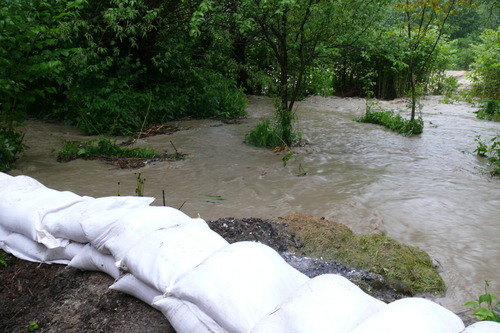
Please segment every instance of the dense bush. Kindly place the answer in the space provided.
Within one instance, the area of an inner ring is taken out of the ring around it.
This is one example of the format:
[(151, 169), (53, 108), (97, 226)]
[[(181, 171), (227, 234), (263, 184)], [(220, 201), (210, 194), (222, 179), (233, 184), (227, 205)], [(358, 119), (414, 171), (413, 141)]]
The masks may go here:
[(477, 117), (477, 118), (486, 120), (499, 121), (500, 121), (500, 102), (497, 100), (487, 100), (486, 102), (482, 103), (482, 104), (478, 111), (475, 112)]
[(28, 148), (23, 142), (24, 135), (19, 129), (9, 128), (0, 128), (0, 172), (4, 172), (10, 169), (17, 158), (19, 154)]
[(474, 60), (470, 67), (471, 67), (471, 76), (473, 83), (474, 91), (481, 96), (489, 97), (497, 99), (500, 98), (500, 27), (496, 30), (486, 29), (481, 36), (481, 43), (473, 46)]
[(230, 43), (223, 39), (212, 40), (196, 39), (188, 36), (190, 18), (194, 7), (188, 3), (174, 5), (172, 1), (153, 3), (146, 1), (109, 0), (94, 2), (81, 1), (13, 0), (0, 7), (0, 111), (6, 113), (27, 113), (46, 119), (54, 119), (78, 126), (89, 134), (130, 134), (153, 122), (159, 122), (185, 117), (232, 117), (245, 114), (246, 98), (242, 91), (235, 86), (230, 56), (221, 52)]

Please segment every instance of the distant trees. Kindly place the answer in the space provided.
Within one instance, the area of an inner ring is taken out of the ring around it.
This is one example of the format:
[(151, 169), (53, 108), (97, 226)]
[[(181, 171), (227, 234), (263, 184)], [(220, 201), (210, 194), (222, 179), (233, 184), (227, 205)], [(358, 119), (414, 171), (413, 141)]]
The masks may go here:
[[(89, 134), (130, 134), (149, 124), (184, 117), (230, 117), (245, 114), (245, 93), (264, 94), (278, 97), (274, 133), (282, 144), (291, 146), (296, 138), (293, 127), (295, 102), (306, 95), (313, 93), (373, 96), (387, 99), (409, 94), (412, 99), (412, 119), (419, 90), (432, 74), (446, 65), (441, 52), (447, 34), (457, 39), (478, 36), (486, 27), (495, 32), (494, 18), (498, 16), (498, 1), (486, 0), (477, 6), (462, 0), (335, 0), (194, 0), (109, 0), (97, 1), (75, 0), (6, 0), (0, 9), (0, 130), (16, 130), (16, 125), (27, 113), (44, 118), (57, 119), (79, 127)], [(484, 33), (473, 67), (477, 77), (493, 83), (488, 91), (495, 91), (495, 65), (486, 61), (486, 47), (495, 41), (490, 33)], [(454, 20), (452, 15), (458, 15), (464, 20)], [(18, 136), (17, 147), (23, 138)]]

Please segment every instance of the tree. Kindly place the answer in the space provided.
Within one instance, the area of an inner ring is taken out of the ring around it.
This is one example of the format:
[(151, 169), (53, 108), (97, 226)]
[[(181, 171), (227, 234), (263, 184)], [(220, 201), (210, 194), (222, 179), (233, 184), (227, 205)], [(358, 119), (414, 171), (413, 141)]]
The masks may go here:
[[(410, 88), (411, 108), (411, 120), (415, 120), (417, 102), (419, 94), (418, 89), (418, 80), (416, 76), (420, 73), (426, 73), (429, 69), (432, 57), (445, 31), (445, 23), (452, 14), (457, 14), (459, 6), (466, 5), (470, 5), (472, 1), (450, 0), (443, 1), (433, 0), (401, 0), (394, 3), (395, 12), (399, 19), (402, 36), (406, 36), (406, 54), (408, 70), (408, 79)], [(421, 60), (417, 64), (417, 59)]]
[[(326, 57), (336, 48), (354, 44), (359, 37), (377, 18), (377, 13), (386, 2), (382, 1), (342, 0), (335, 1), (317, 0), (270, 0), (266, 1), (250, 0), (239, 0), (232, 17), (239, 20), (239, 31), (251, 31), (253, 45), (265, 44), (273, 56), (275, 65), (273, 69), (276, 73), (276, 82), (280, 99), (276, 112), (280, 130), (279, 135), (284, 145), (292, 146), (294, 139), (293, 129), (294, 105), (303, 87), (306, 71), (314, 65), (314, 61), (320, 57)], [(211, 23), (204, 20), (208, 13), (224, 13), (223, 7), (227, 7), (227, 1), (218, 3), (208, 0), (204, 0), (193, 18), (195, 31), (199, 31), (198, 26), (204, 23)]]
[(474, 84), (474, 88), (479, 95), (495, 99), (500, 99), (500, 27), (496, 30), (486, 29), (481, 36), (481, 42), (473, 46), (474, 61), (471, 65), (471, 74)]

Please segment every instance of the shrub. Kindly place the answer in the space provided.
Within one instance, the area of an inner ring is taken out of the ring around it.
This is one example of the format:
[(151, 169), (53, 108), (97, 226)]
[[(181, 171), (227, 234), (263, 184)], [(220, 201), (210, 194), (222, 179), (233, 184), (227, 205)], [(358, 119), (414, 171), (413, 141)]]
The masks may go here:
[(261, 147), (269, 147), (273, 148), (278, 146), (282, 144), (281, 140), (279, 139), (279, 135), (277, 131), (277, 126), (271, 123), (270, 119), (264, 118), (261, 122), (254, 127), (251, 131), (246, 134), (244, 142), (250, 145)]
[(500, 59), (500, 28), (495, 31), (495, 30), (486, 29), (481, 36), (481, 43), (473, 46), (474, 56), (474, 61), (471, 65), (471, 77), (473, 81), (473, 87), (475, 92), (481, 96), (498, 97), (500, 90), (500, 61), (497, 59)]
[(491, 143), (488, 147), (488, 144), (483, 142), (479, 136), (476, 137), (476, 141), (478, 145), (474, 152), (476, 152), (478, 155), (487, 159), (492, 167), (490, 173), (493, 175), (500, 176), (500, 134), (496, 134), (498, 135), (489, 140)]
[(484, 102), (478, 111), (474, 112), (476, 113), (476, 117), (480, 119), (496, 121), (500, 121), (500, 102), (497, 100), (489, 100), (485, 102)]
[(405, 119), (399, 114), (395, 114), (393, 110), (385, 110), (379, 106), (374, 111), (375, 106), (367, 103), (367, 108), (364, 116), (360, 118), (355, 119), (355, 121), (382, 125), (388, 128), (405, 136), (410, 136), (416, 134), (421, 134), (423, 131), (423, 121), (421, 118), (410, 120)]
[(15, 128), (5, 128), (0, 128), (0, 172), (4, 172), (10, 169), (17, 158), (19, 154), (29, 147), (23, 143), (24, 134), (20, 131)]

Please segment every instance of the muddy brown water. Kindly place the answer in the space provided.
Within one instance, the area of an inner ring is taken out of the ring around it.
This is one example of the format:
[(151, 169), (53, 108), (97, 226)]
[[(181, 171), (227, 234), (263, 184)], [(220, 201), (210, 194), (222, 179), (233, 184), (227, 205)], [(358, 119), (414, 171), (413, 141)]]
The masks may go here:
[[(428, 252), (442, 267), (442, 275), (448, 287), (447, 296), (436, 301), (457, 312), (465, 309), (462, 303), (475, 299), (483, 290), (485, 279), (494, 280), (490, 291), (500, 297), (500, 180), (491, 178), (484, 172), (485, 162), (473, 153), (476, 146), (475, 137), (492, 138), (500, 129), (500, 124), (476, 119), (473, 113), (477, 108), (467, 103), (439, 104), (439, 97), (425, 98), (423, 112), (425, 128), (423, 135), (407, 138), (375, 125), (358, 123), (351, 120), (364, 112), (365, 100), (313, 97), (297, 104), (298, 129), (308, 144), (295, 150), (299, 155), (284, 167), (281, 159), (283, 155), (264, 149), (247, 146), (242, 142), (245, 134), (263, 117), (272, 114), (272, 101), (263, 97), (250, 97), (248, 118), (237, 124), (224, 124), (216, 120), (182, 121), (176, 123), (183, 129), (171, 135), (160, 135), (139, 140), (136, 146), (150, 146), (160, 151), (174, 152), (171, 141), (179, 151), (190, 155), (185, 161), (155, 163), (138, 170), (122, 170), (99, 161), (74, 160), (68, 163), (58, 163), (53, 149), (60, 147), (64, 140), (88, 140), (74, 127), (29, 120), (26, 129), (26, 141), (30, 148), (9, 174), (32, 176), (49, 187), (91, 196), (133, 195), (136, 187), (135, 173), (139, 172), (146, 178), (144, 195), (157, 197), (155, 204), (161, 205), (164, 190), (166, 203), (194, 217), (199, 216), (207, 220), (222, 217), (277, 217), (298, 211), (342, 222), (357, 232), (382, 231), (400, 241), (417, 246)], [(388, 108), (404, 108), (404, 101), (383, 102)], [(295, 175), (303, 170), (308, 172), (303, 178)]]

